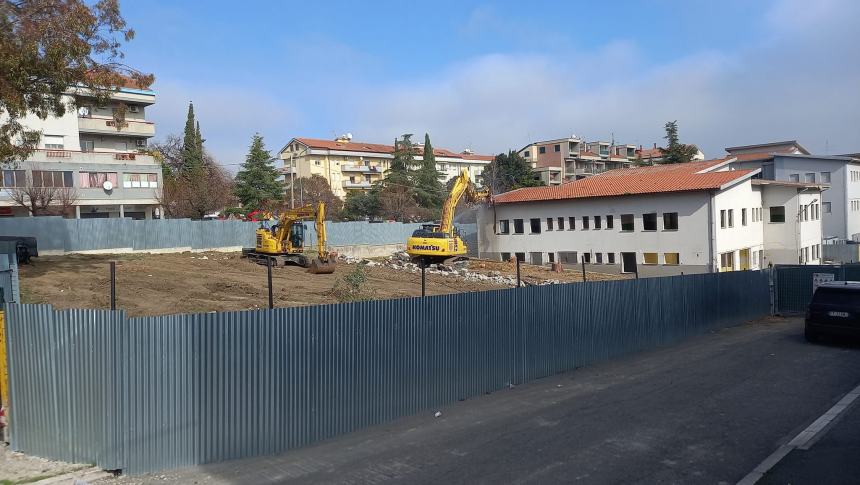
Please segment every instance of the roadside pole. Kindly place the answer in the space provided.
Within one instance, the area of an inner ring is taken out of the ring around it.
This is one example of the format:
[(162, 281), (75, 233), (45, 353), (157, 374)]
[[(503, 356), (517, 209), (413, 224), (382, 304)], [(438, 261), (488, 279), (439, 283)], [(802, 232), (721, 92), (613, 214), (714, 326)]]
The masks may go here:
[(272, 258), (267, 256), (267, 272), (268, 294), (268, 303), (269, 309), (273, 309), (273, 296), (272, 273)]
[(422, 298), (425, 297), (426, 293), (426, 265), (425, 261), (421, 258), (421, 294)]
[(515, 257), (516, 259), (516, 270), (517, 288), (520, 288), (522, 285), (521, 281), (521, 277), (520, 266), (521, 262), (519, 257)]
[(585, 265), (585, 261), (583, 258), (581, 261), (582, 272), (582, 276), (583, 282), (586, 282), (587, 281)]
[(116, 310), (116, 261), (110, 261), (109, 265), (110, 267), (110, 298), (111, 310)]

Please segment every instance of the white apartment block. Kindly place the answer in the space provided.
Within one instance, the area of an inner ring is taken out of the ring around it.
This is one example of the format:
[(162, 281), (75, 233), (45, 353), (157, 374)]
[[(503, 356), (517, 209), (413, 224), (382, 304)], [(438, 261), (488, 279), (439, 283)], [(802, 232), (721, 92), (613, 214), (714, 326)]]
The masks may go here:
[(822, 195), (822, 208), (823, 236), (825, 240), (852, 240), (860, 242), (860, 159), (855, 156), (827, 156), (813, 155), (794, 140), (790, 141), (726, 148), (730, 158), (729, 167), (733, 169), (759, 169), (761, 179), (781, 181), (825, 184), (829, 187)]
[[(350, 191), (365, 191), (370, 189), (374, 183), (382, 179), (394, 157), (394, 146), (353, 141), (351, 135), (346, 135), (332, 140), (306, 138), (292, 138), (278, 153), (284, 165), (281, 171), (287, 180), (292, 176), (299, 177), (322, 176), (328, 181), (334, 194), (342, 198)], [(443, 174), (439, 177), (443, 183), (458, 176), (463, 169), (467, 170), (472, 180), (480, 185), (484, 167), (492, 161), (494, 157), (490, 155), (480, 155), (467, 150), (457, 153), (446, 149), (434, 148), (434, 154), (438, 170)], [(416, 145), (416, 163), (420, 163), (424, 145)]]
[(495, 197), (492, 205), (481, 208), (478, 215), (479, 256), (504, 260), (513, 256), (532, 264), (559, 262), (566, 265), (585, 265), (588, 270), (607, 273), (636, 273), (642, 276), (670, 275), (765, 268), (772, 264), (812, 264), (820, 262), (822, 185), (756, 180), (757, 170), (728, 170), (725, 159), (674, 165), (664, 165), (617, 170), (556, 186), (518, 189)]
[[(80, 218), (128, 217), (140, 219), (148, 219), (158, 215), (159, 202), (158, 197), (162, 181), (161, 166), (153, 157), (139, 152), (147, 146), (147, 140), (155, 135), (155, 124), (146, 120), (146, 111), (155, 101), (155, 91), (133, 87), (131, 83), (113, 94), (109, 102), (100, 105), (86, 89), (72, 87), (64, 99), (72, 106), (62, 117), (49, 117), (43, 120), (31, 115), (22, 120), (23, 125), (42, 132), (36, 152), (28, 158), (3, 167), (0, 182), (0, 216), (28, 216), (30, 211), (14, 202), (12, 195), (33, 186), (53, 187), (71, 193), (76, 200), (65, 216)], [(118, 126), (113, 114), (121, 102), (126, 105), (125, 126)]]

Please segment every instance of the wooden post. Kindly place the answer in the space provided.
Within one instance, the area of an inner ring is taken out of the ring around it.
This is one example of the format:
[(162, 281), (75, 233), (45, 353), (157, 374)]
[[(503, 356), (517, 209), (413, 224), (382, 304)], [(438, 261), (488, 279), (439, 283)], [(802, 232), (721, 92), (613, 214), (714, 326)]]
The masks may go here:
[(515, 256), (516, 258), (516, 270), (517, 284), (517, 288), (519, 288), (522, 286), (521, 279), (521, 273), (520, 268), (521, 262), (520, 258)]
[(111, 310), (116, 310), (116, 261), (110, 261), (109, 265), (110, 267), (110, 300)]
[(587, 281), (585, 265), (585, 261), (583, 257), (581, 260), (582, 274), (582, 276), (583, 282)]
[(268, 294), (268, 301), (269, 309), (273, 309), (273, 296), (272, 273), (272, 258), (267, 256), (267, 272)]
[(426, 293), (426, 263), (422, 258), (421, 261), (421, 294), (422, 298), (425, 297)]

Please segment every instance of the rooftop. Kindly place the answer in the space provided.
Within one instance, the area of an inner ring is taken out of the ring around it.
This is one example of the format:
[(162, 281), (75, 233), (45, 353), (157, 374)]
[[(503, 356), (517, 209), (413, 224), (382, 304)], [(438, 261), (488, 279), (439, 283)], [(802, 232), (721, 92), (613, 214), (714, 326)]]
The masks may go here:
[[(776, 151), (785, 152), (791, 151), (790, 147), (795, 147), (803, 153), (806, 154), (810, 154), (807, 150), (795, 140), (789, 140), (785, 141), (773, 142), (741, 146), (727, 147), (724, 151), (731, 153), (737, 151), (747, 151), (761, 148), (760, 152), (764, 152), (767, 153)], [(776, 150), (768, 150), (768, 148), (773, 148)]]
[(830, 187), (830, 184), (796, 182), (780, 181), (764, 179), (752, 179), (751, 181), (753, 185), (767, 185), (791, 187), (802, 188), (815, 188), (820, 190), (825, 189)]
[(751, 176), (756, 170), (709, 171), (725, 163), (725, 158), (707, 161), (612, 170), (605, 173), (555, 186), (524, 188), (518, 189), (495, 196), (493, 200), (497, 203), (507, 203), (601, 197), (708, 190), (722, 189), (726, 184)]
[[(368, 153), (393, 154), (395, 149), (393, 145), (376, 144), (357, 141), (352, 141), (346, 142), (342, 141), (318, 139), (297, 137), (292, 139), (311, 148)], [(443, 148), (433, 148), (434, 155), (438, 157), (457, 158), (468, 160), (492, 161), (495, 156), (470, 153), (459, 153)], [(418, 156), (423, 154), (423, 145), (415, 145), (415, 152)], [(289, 143), (280, 151), (284, 152)]]

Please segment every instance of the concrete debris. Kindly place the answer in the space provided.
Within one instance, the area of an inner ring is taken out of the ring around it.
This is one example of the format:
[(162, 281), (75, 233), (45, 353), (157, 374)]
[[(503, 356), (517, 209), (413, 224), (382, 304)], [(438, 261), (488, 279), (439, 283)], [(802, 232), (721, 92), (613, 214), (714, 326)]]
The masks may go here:
[(442, 416), (442, 412), (441, 411), (437, 411), (436, 413), (435, 411), (434, 417), (437, 418), (438, 418)]
[(204, 255), (199, 258), (199, 259), (203, 260), (207, 260), (209, 259), (208, 256)]

